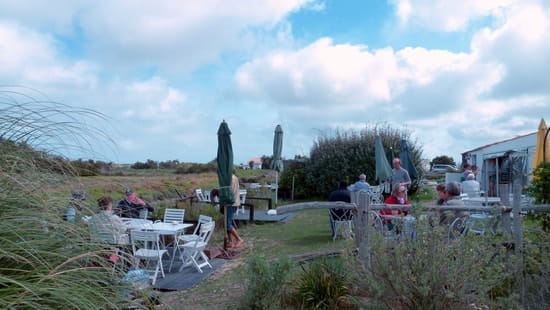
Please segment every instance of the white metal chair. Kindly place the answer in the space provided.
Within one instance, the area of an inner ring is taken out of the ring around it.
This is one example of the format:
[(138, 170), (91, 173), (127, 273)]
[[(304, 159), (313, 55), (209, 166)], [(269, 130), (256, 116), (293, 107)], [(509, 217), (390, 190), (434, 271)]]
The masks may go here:
[(210, 200), (208, 196), (208, 200), (204, 192), (199, 188), (200, 189), (195, 189), (195, 197), (198, 202), (205, 203), (210, 203)]
[[(131, 232), (132, 248), (133, 254), (136, 260), (135, 264), (137, 269), (142, 259), (146, 261), (145, 269), (148, 273), (152, 273), (151, 277), (153, 286), (155, 283), (160, 269), (162, 277), (165, 277), (162, 261), (162, 257), (167, 251), (160, 248), (159, 236), (159, 232), (133, 230)], [(149, 265), (152, 261), (155, 265), (153, 269), (148, 269)]]
[(383, 193), (384, 187), (383, 185), (379, 185), (377, 186), (370, 186), (369, 190), (370, 204), (382, 204), (383, 202)]
[(184, 221), (185, 209), (166, 208), (165, 210), (163, 222), (168, 223), (176, 222), (179, 224), (183, 224)]
[(244, 214), (245, 212), (244, 204), (245, 204), (246, 200), (247, 190), (246, 189), (242, 189), (238, 192), (240, 192), (240, 204), (241, 202), (240, 208), (237, 208), (236, 213), (237, 215), (240, 212)]
[(197, 224), (192, 234), (183, 234), (179, 236), (174, 245), (174, 248), (172, 257), (169, 269), (169, 271), (171, 271), (172, 265), (177, 252), (182, 244), (196, 240), (200, 239), (199, 230), (202, 225), (213, 221), (213, 218), (209, 216), (203, 215), (199, 215), (198, 223)]
[(129, 244), (129, 239), (128, 234), (120, 233), (121, 229), (120, 227), (114, 227), (114, 223), (99, 220), (94, 215), (88, 222), (88, 226), (90, 233), (90, 237), (92, 242), (103, 243), (114, 245), (125, 245)]
[(329, 208), (329, 214), (334, 225), (334, 229), (333, 240), (337, 240), (338, 234), (344, 238), (351, 238), (354, 236), (353, 231), (353, 216), (352, 209), (338, 208)]
[(199, 231), (199, 239), (194, 240), (186, 243), (182, 245), (183, 251), (181, 257), (183, 263), (179, 271), (181, 272), (183, 268), (191, 264), (202, 274), (202, 268), (207, 266), (212, 268), (208, 258), (204, 252), (204, 248), (205, 249), (211, 237), (215, 227), (215, 222), (213, 221), (201, 225)]

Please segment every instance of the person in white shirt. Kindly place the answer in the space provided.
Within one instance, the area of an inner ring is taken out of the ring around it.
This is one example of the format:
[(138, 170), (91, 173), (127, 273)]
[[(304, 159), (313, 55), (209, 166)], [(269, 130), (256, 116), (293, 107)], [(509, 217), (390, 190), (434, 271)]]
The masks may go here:
[(462, 192), (467, 194), (469, 198), (475, 197), (479, 197), (480, 195), (480, 184), (479, 182), (475, 180), (475, 174), (471, 173), (467, 175), (466, 180), (462, 182)]

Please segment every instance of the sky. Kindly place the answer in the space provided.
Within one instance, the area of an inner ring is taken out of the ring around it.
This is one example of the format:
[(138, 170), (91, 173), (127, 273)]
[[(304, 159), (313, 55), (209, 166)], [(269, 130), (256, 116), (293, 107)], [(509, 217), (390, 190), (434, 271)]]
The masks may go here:
[(55, 101), (100, 112), (108, 118), (96, 124), (115, 144), (111, 147), (98, 140), (91, 143), (92, 153), (58, 150), (69, 157), (128, 163), (150, 159), (207, 162), (217, 157), (217, 128), (224, 119), (231, 129), (235, 163), (247, 163), (250, 158), (272, 154), (274, 128), (280, 123), (284, 132), (283, 157), (308, 156), (316, 137), (337, 130), (359, 130), (379, 123), (408, 131), (423, 149), (423, 157), (429, 159), (441, 155), (451, 155), (459, 164), (461, 152), (489, 143), (536, 131), (541, 118), (550, 119), (550, 0), (386, 0), (154, 0), (84, 1), (0, 0), (0, 86), (18, 85), (37, 91)]

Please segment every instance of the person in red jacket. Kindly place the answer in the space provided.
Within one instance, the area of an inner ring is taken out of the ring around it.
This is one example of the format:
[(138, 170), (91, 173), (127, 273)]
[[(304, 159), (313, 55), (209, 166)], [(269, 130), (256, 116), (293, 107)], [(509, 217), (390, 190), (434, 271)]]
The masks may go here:
[[(383, 202), (386, 204), (393, 204), (410, 205), (410, 201), (405, 198), (406, 192), (406, 188), (404, 185), (394, 184), (392, 187), (392, 191), (390, 196)], [(380, 210), (380, 215), (399, 215), (403, 214), (407, 215), (408, 213), (407, 211), (395, 210), (385, 209), (387, 210)], [(383, 224), (387, 224), (389, 230), (393, 229), (393, 225), (391, 221), (383, 218)]]

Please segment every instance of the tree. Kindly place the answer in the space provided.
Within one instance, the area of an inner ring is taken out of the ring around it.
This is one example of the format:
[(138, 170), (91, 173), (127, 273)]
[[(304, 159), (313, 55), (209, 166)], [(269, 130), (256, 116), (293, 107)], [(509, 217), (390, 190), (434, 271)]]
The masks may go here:
[(541, 162), (534, 171), (532, 180), (531, 184), (528, 189), (530, 195), (535, 199), (536, 203), (542, 204), (546, 204), (550, 203), (550, 190), (549, 192), (550, 184), (550, 162)]
[[(375, 139), (378, 134), (381, 138), (386, 154), (391, 154), (390, 148), (394, 149), (395, 155), (399, 154), (399, 150), (402, 139), (408, 140), (409, 148), (413, 162), (416, 167), (421, 167), (421, 148), (416, 142), (410, 140), (410, 132), (393, 128), (385, 124), (369, 126), (359, 132), (348, 130), (338, 130), (333, 134), (324, 134), (314, 142), (306, 168), (306, 178), (310, 196), (328, 197), (328, 193), (336, 188), (340, 180), (344, 180), (350, 183), (355, 182), (361, 173), (365, 174), (369, 183), (374, 185), (379, 183), (375, 179), (375, 160), (374, 149)], [(410, 188), (413, 193), (419, 184), (415, 181)], [(418, 168), (418, 181), (422, 176), (422, 170)]]
[(445, 155), (441, 155), (433, 158), (430, 164), (433, 168), (433, 165), (438, 164), (444, 164), (456, 166), (456, 164), (453, 158), (449, 156)]

